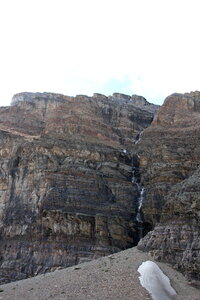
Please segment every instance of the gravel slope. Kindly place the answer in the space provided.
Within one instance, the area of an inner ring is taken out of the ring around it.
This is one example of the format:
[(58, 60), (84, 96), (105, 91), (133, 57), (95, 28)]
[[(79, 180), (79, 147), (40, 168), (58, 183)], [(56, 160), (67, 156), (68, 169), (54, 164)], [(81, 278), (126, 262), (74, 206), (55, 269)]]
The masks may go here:
[[(145, 300), (152, 299), (145, 290), (141, 286), (139, 282), (137, 269), (142, 262), (148, 260), (153, 260), (148, 254), (141, 252), (136, 248), (132, 248), (91, 262), (81, 264), (76, 266), (28, 279), (0, 286), (0, 299), (7, 300), (44, 300), (48, 299), (57, 300), (102, 300), (106, 299), (111, 300)], [(174, 299), (183, 300), (200, 300), (200, 291), (188, 285), (184, 277), (179, 273), (163, 263), (158, 263), (159, 266), (170, 279), (172, 285), (178, 294)]]

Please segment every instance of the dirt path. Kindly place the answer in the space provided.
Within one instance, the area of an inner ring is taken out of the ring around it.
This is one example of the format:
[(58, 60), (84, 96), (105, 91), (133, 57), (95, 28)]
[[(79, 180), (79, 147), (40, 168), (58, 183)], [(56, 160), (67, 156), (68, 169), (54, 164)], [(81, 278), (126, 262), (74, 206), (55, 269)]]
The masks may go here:
[[(148, 260), (152, 260), (148, 254), (141, 252), (135, 248), (133, 248), (97, 260), (54, 272), (28, 279), (0, 286), (0, 299), (7, 300), (44, 300), (48, 299), (57, 300), (107, 300), (147, 300), (151, 298), (146, 291), (141, 286), (139, 282), (137, 269), (142, 262)], [(176, 299), (181, 300), (200, 300), (200, 291), (188, 285), (184, 277), (166, 264), (158, 263), (159, 266), (170, 279), (172, 285), (175, 289), (177, 293)]]

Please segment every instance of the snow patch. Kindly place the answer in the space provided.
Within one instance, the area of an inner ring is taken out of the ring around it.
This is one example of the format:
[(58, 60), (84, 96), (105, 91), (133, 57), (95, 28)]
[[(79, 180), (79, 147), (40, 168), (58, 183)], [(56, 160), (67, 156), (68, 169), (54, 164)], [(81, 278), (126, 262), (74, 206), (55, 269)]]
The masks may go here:
[(139, 278), (140, 282), (141, 285), (149, 292), (153, 299), (154, 300), (172, 300), (173, 298), (176, 294), (175, 290), (171, 287), (169, 278), (167, 277), (157, 265), (157, 264), (151, 261), (147, 261), (145, 262), (144, 262), (139, 266), (138, 271), (141, 275)]

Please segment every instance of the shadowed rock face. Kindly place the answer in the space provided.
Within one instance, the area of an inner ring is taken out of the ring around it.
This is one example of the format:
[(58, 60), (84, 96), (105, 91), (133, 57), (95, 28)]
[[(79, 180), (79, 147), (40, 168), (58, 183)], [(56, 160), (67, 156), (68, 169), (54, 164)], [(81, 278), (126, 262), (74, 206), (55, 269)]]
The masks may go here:
[(145, 101), (135, 104), (135, 97), (118, 94), (108, 97), (99, 94), (89, 97), (81, 95), (74, 97), (45, 93), (23, 93), (14, 96), (11, 107), (0, 107), (0, 242), (0, 274), (1, 282), (6, 282), (72, 265), (136, 245), (139, 239), (138, 227), (135, 220), (138, 191), (136, 184), (131, 182), (133, 166), (139, 168), (139, 161), (136, 152), (135, 140), (139, 132), (149, 126), (153, 119), (154, 113), (157, 108)]
[(199, 169), (200, 161), (200, 92), (185, 94), (173, 94), (166, 99), (163, 105), (159, 110), (151, 126), (145, 130), (139, 147), (141, 179), (145, 187), (146, 193), (146, 197), (142, 207), (146, 222), (150, 222), (156, 228), (147, 234), (144, 239), (140, 241), (138, 247), (143, 250), (151, 252), (155, 258), (162, 261), (171, 263), (178, 269), (185, 273), (189, 279), (200, 279), (199, 275), (200, 267), (200, 204), (200, 190), (199, 186), (200, 173)]

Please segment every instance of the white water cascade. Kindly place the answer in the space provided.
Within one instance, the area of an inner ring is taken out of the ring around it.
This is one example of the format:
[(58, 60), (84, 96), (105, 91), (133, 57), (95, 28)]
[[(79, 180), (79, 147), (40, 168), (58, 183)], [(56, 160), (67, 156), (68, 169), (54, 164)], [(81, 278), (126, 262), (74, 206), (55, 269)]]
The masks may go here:
[(143, 223), (141, 211), (142, 206), (144, 198), (144, 194), (145, 192), (144, 187), (140, 187), (139, 194), (139, 196), (137, 204), (137, 208), (136, 221), (139, 223)]
[(134, 141), (135, 144), (137, 144), (141, 141), (141, 137), (143, 133), (143, 131), (141, 131), (136, 137)]
[(133, 184), (136, 184), (139, 195), (138, 199), (137, 200), (136, 216), (136, 220), (138, 223), (142, 223), (142, 216), (141, 211), (144, 198), (145, 192), (145, 190), (143, 186), (141, 185), (139, 177), (139, 171), (137, 167), (133, 167), (132, 176), (132, 180), (131, 180)]
[[(145, 196), (145, 190), (140, 180), (140, 176), (138, 163), (137, 162), (137, 166), (133, 166), (133, 163), (132, 166), (132, 183), (135, 184), (136, 184), (139, 196), (138, 197), (136, 203), (136, 218), (137, 226), (139, 234), (139, 238), (140, 240), (143, 236), (143, 222), (142, 207)], [(139, 132), (134, 141), (135, 144), (138, 144), (141, 140), (141, 136), (142, 138), (143, 131), (142, 131), (140, 132)], [(137, 161), (139, 161), (139, 156), (137, 156)]]

